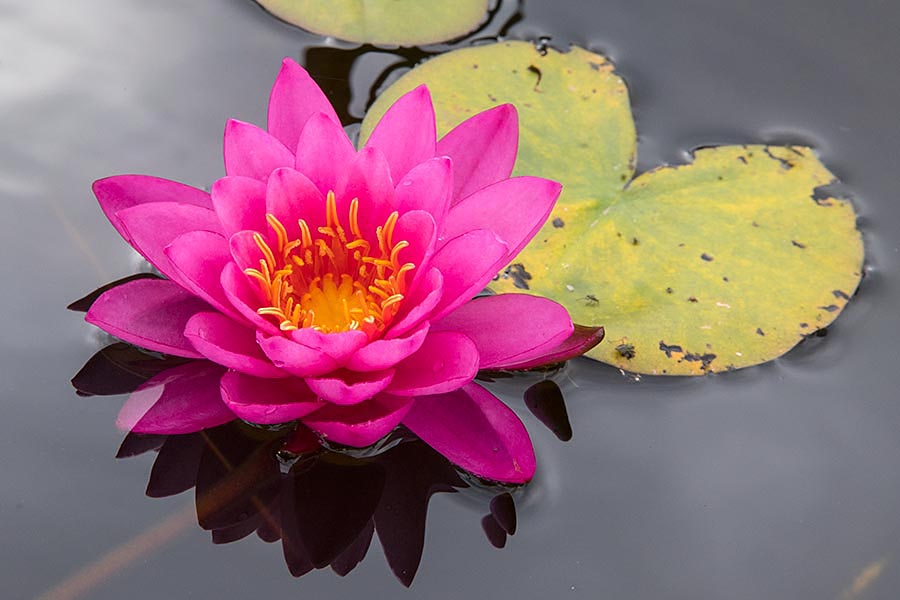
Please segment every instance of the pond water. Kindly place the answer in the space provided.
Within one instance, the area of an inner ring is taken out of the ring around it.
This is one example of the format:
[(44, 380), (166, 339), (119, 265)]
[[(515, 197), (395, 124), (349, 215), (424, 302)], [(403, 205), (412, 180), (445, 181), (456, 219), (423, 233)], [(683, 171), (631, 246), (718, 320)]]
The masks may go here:
[(867, 249), (867, 274), (859, 293), (824, 337), (812, 338), (783, 358), (761, 367), (703, 379), (635, 378), (583, 359), (552, 376), (564, 394), (574, 436), (563, 443), (526, 409), (521, 395), (539, 376), (502, 381), (492, 387), (522, 415), (537, 447), (538, 475), (531, 485), (515, 494), (519, 528), (501, 551), (489, 543), (481, 524), (491, 492), (435, 495), (429, 506), (423, 558), (410, 591), (395, 580), (376, 541), (362, 563), (344, 579), (325, 569), (295, 580), (286, 567), (280, 546), (254, 538), (215, 546), (197, 525), (191, 493), (152, 499), (144, 496), (154, 454), (115, 460), (121, 436), (113, 425), (123, 397), (76, 397), (68, 380), (106, 340), (64, 305), (101, 284), (134, 272), (140, 264), (103, 218), (89, 189), (93, 179), (116, 173), (148, 173), (204, 187), (221, 175), (220, 139), (228, 117), (264, 124), (267, 95), (282, 56), (294, 56), (310, 69), (351, 121), (360, 119), (385, 69), (422, 58), (419, 50), (399, 53), (332, 43), (279, 22), (248, 0), (196, 0), (177, 4), (103, 0), (25, 2), (0, 0), (0, 169), (3, 293), (0, 521), (3, 525), (1, 576), (5, 598), (242, 598), (251, 596), (325, 598), (405, 596), (419, 598), (896, 598), (900, 583), (900, 408), (895, 348), (900, 337), (900, 206), (897, 202), (900, 86), (900, 7), (876, 0), (715, 1), (589, 0), (502, 2), (477, 38), (547, 39), (555, 48), (575, 44), (610, 55), (629, 85), (640, 138), (639, 169), (687, 161), (687, 151), (701, 145), (752, 142), (810, 143), (853, 193)]

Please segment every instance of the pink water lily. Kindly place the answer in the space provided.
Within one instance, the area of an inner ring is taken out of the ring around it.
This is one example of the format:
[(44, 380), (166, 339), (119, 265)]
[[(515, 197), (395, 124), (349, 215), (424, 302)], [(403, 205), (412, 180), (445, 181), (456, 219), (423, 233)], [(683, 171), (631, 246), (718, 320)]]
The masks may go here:
[(183, 433), (239, 418), (264, 425), (298, 420), (330, 441), (353, 446), (371, 445), (401, 423), (459, 465), (489, 479), (518, 482), (532, 478), (535, 460), (528, 434), (511, 409), (473, 381), (478, 371), (522, 368), (568, 359), (598, 342), (602, 329), (575, 329), (565, 309), (550, 300), (523, 294), (474, 297), (533, 237), (548, 217), (561, 185), (538, 177), (510, 177), (517, 150), (518, 128), (515, 108), (505, 104), (471, 117), (438, 141), (429, 90), (422, 86), (401, 97), (385, 114), (362, 149), (355, 149), (322, 91), (296, 62), (286, 58), (271, 92), (267, 131), (245, 122), (228, 121), (223, 139), (226, 176), (215, 182), (209, 193), (175, 182), (143, 175), (124, 175), (98, 180), (93, 188), (102, 208), (120, 234), (167, 278), (134, 280), (105, 292), (90, 308), (86, 320), (129, 343), (175, 356), (205, 359), (162, 374), (133, 394), (120, 414), (120, 425), (138, 432)]

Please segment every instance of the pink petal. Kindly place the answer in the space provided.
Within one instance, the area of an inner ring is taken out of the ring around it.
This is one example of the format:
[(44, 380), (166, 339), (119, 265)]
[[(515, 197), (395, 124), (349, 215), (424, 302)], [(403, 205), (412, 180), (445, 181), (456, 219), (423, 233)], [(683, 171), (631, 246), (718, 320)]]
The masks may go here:
[(118, 415), (117, 425), (120, 429), (137, 433), (174, 434), (192, 433), (234, 420), (235, 416), (222, 401), (219, 390), (219, 381), (225, 370), (220, 367), (204, 361), (190, 363), (169, 369), (155, 376), (140, 386), (128, 399)]
[(314, 114), (309, 119), (299, 136), (296, 146), (296, 169), (306, 175), (319, 189), (323, 195), (336, 190), (338, 182), (353, 160), (356, 154), (355, 148), (338, 122), (323, 114)]
[(398, 395), (409, 396), (441, 393), (457, 389), (473, 380), (478, 371), (479, 359), (478, 351), (475, 345), (467, 336), (453, 332), (439, 332), (429, 334), (418, 351), (397, 365), (396, 373), (388, 389), (389, 393)]
[(458, 201), (481, 188), (508, 178), (512, 172), (515, 163), (518, 145), (518, 126), (517, 113), (513, 105), (504, 104), (478, 114), (461, 123), (437, 142), (436, 154), (449, 156), (453, 160), (454, 170), (454, 179), (453, 202)]
[(376, 340), (363, 347), (351, 356), (345, 368), (355, 371), (366, 372), (376, 371), (392, 367), (418, 350), (424, 342), (429, 329), (429, 324), (425, 323), (404, 337), (400, 337), (388, 340), (384, 339)]
[(274, 171), (268, 181), (266, 192), (266, 205), (265, 212), (274, 215), (285, 228), (290, 239), (299, 239), (300, 231), (298, 220), (302, 217), (313, 232), (317, 227), (325, 224), (326, 218), (326, 205), (325, 198), (313, 182), (304, 174), (291, 168), (285, 168)]
[(230, 303), (241, 315), (258, 329), (269, 335), (281, 335), (280, 329), (266, 318), (256, 312), (256, 307), (260, 307), (261, 301), (260, 296), (247, 277), (233, 261), (225, 265), (221, 275), (221, 284), (225, 295)]
[(129, 243), (164, 274), (177, 280), (177, 276), (173, 271), (163, 250), (176, 238), (190, 231), (201, 230), (222, 233), (216, 213), (211, 210), (190, 204), (181, 204), (173, 202), (158, 202), (137, 205), (118, 212), (117, 216), (128, 234)]
[(573, 333), (567, 338), (554, 347), (544, 349), (539, 353), (533, 353), (526, 357), (522, 357), (516, 362), (494, 368), (506, 370), (530, 369), (542, 366), (566, 361), (580, 356), (597, 345), (603, 340), (605, 332), (603, 327), (589, 327), (575, 324)]
[(310, 414), (323, 406), (302, 380), (293, 378), (277, 380), (252, 377), (231, 370), (221, 378), (221, 398), (234, 414), (246, 421), (262, 424), (273, 424), (290, 422)]
[(368, 401), (352, 406), (329, 405), (301, 420), (305, 425), (314, 430), (330, 441), (350, 446), (363, 447), (374, 443), (392, 431), (406, 415), (412, 404), (412, 399), (381, 394)]
[(275, 367), (266, 357), (257, 345), (254, 331), (219, 313), (209, 312), (202, 312), (193, 316), (186, 325), (184, 335), (189, 338), (194, 347), (207, 358), (216, 363), (257, 377), (270, 378), (278, 378), (287, 377), (286, 373)]
[(366, 148), (378, 148), (385, 156), (390, 166), (393, 181), (399, 181), (416, 165), (435, 155), (436, 133), (435, 117), (430, 95), (424, 84), (407, 93), (396, 101), (381, 118), (366, 143)]
[(264, 255), (255, 241), (255, 234), (259, 232), (247, 230), (235, 232), (229, 239), (229, 246), (233, 260), (242, 271), (249, 268), (260, 270), (260, 261), (264, 259)]
[(417, 398), (412, 408), (402, 422), (420, 438), (455, 464), (483, 478), (510, 483), (525, 483), (533, 477), (536, 465), (533, 448), (526, 429), (517, 416), (508, 407), (486, 390), (473, 383), (451, 393)]
[(275, 137), (254, 125), (231, 119), (226, 124), (223, 143), (226, 174), (230, 176), (243, 176), (265, 181), (270, 173), (278, 167), (293, 166), (295, 159), (293, 152)]
[(465, 334), (476, 344), (480, 357), (479, 369), (501, 369), (507, 366), (540, 357), (569, 338), (573, 330), (572, 322), (566, 309), (557, 303), (545, 298), (523, 294), (503, 294), (499, 295), (479, 297), (467, 302), (433, 325), (435, 331), (453, 331)]
[(316, 113), (322, 113), (339, 125), (339, 118), (325, 95), (309, 74), (292, 59), (285, 58), (270, 95), (268, 110), (268, 131), (277, 138), (289, 149), (295, 148), (302, 129), (309, 118)]
[(326, 374), (338, 368), (338, 364), (333, 358), (319, 350), (297, 343), (280, 335), (275, 335), (270, 337), (257, 333), (257, 340), (262, 350), (275, 366), (297, 377), (316, 376)]
[(309, 328), (301, 328), (290, 332), (291, 339), (315, 351), (326, 354), (342, 365), (357, 351), (368, 343), (368, 336), (360, 331), (352, 330), (335, 333), (325, 333)]
[(413, 210), (423, 210), (431, 214), (435, 222), (441, 227), (449, 209), (454, 178), (452, 164), (448, 157), (438, 157), (424, 162), (411, 169), (403, 179), (397, 184), (395, 192), (396, 198), (396, 205), (401, 214)]
[(495, 276), (498, 263), (507, 253), (507, 245), (492, 232), (487, 230), (474, 230), (450, 240), (434, 254), (431, 265), (441, 271), (443, 278), (443, 294), (438, 306), (434, 309), (431, 319), (436, 321), (472, 298)]
[(210, 209), (211, 205), (210, 195), (201, 190), (169, 180), (143, 175), (119, 175), (98, 180), (93, 183), (92, 189), (104, 213), (122, 237), (131, 244), (131, 239), (116, 213), (137, 205), (146, 203), (173, 202), (192, 205)]
[(400, 311), (385, 333), (384, 340), (402, 336), (421, 323), (423, 319), (427, 318), (442, 297), (443, 278), (439, 270), (435, 268), (427, 270), (421, 282), (412, 289), (403, 303)]
[(354, 405), (369, 399), (385, 389), (391, 382), (394, 376), (393, 368), (370, 373), (359, 373), (346, 370), (338, 370), (326, 376), (306, 378), (306, 383), (318, 397), (328, 402), (339, 405)]
[(387, 218), (395, 209), (394, 188), (387, 161), (381, 152), (376, 149), (364, 148), (355, 157), (344, 177), (338, 185), (337, 198), (337, 213), (347, 229), (349, 222), (347, 218), (352, 199), (357, 198), (359, 203), (358, 222), (363, 239), (376, 240), (376, 228), (384, 225)]
[(186, 324), (190, 318), (199, 312), (210, 310), (209, 305), (180, 287), (172, 281), (160, 279), (138, 279), (104, 292), (93, 304), (85, 317), (86, 321), (127, 342), (154, 351), (190, 358), (202, 358), (183, 333)]
[(172, 267), (178, 274), (179, 281), (186, 285), (189, 291), (206, 301), (220, 311), (235, 317), (240, 317), (227, 298), (221, 284), (221, 274), (226, 264), (232, 264), (227, 242), (221, 235), (205, 231), (195, 231), (182, 234), (163, 250)]
[(211, 188), (211, 198), (226, 237), (230, 237), (237, 232), (244, 230), (251, 230), (259, 232), (267, 232), (267, 224), (265, 219), (266, 199), (266, 184), (256, 179), (242, 176), (228, 176), (216, 181)]
[(561, 190), (560, 184), (549, 180), (532, 177), (519, 177), (505, 180), (480, 190), (453, 206), (447, 217), (442, 237), (451, 239), (473, 229), (490, 228), (508, 247), (507, 254), (498, 262), (497, 271), (501, 268), (525, 246), (543, 225), (550, 213)]

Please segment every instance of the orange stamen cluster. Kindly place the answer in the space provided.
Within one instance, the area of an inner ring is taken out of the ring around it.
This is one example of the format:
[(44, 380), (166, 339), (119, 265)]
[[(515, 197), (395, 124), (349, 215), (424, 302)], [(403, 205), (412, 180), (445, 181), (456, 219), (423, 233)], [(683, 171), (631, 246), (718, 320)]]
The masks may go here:
[(359, 203), (357, 198), (350, 203), (348, 219), (349, 231), (345, 230), (339, 219), (334, 192), (329, 192), (326, 199), (326, 225), (317, 228), (315, 236), (304, 219), (298, 219), (300, 237), (289, 241), (286, 228), (273, 214), (267, 214), (266, 218), (277, 239), (277, 244), (272, 248), (260, 233), (254, 234), (254, 239), (263, 256), (259, 263), (259, 269), (249, 268), (244, 272), (259, 284), (268, 305), (258, 309), (259, 314), (273, 318), (283, 332), (306, 327), (328, 333), (362, 329), (372, 339), (388, 325), (397, 313), (406, 292), (406, 274), (415, 268), (414, 263), (400, 263), (399, 254), (410, 242), (392, 239), (399, 214), (393, 211), (382, 225), (377, 227), (375, 244), (364, 238), (358, 223)]

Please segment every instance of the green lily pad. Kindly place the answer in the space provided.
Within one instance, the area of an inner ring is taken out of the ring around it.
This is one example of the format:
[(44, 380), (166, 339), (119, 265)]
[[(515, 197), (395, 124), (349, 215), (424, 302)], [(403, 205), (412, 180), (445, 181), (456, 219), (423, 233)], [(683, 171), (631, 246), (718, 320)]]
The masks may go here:
[(456, 0), (452, 2), (424, 2), (420, 0), (256, 0), (270, 13), (290, 23), (312, 32), (353, 42), (387, 45), (413, 46), (431, 44), (459, 37), (473, 30), (485, 19), (488, 7), (488, 0)]
[(851, 203), (828, 192), (835, 179), (809, 148), (798, 146), (725, 146), (698, 150), (691, 164), (662, 167), (634, 178), (636, 139), (626, 88), (607, 59), (576, 47), (566, 53), (539, 51), (529, 43), (513, 42), (453, 51), (411, 70), (387, 90), (373, 106), (362, 125), (363, 140), (394, 98), (425, 82), (433, 94), (441, 134), (470, 115), (503, 102), (513, 102), (520, 112), (521, 134), (516, 173), (539, 175), (563, 182), (564, 191), (546, 226), (490, 287), (499, 292), (527, 290), (562, 302), (577, 323), (605, 325), (607, 339), (587, 355), (634, 373), (692, 375), (742, 368), (771, 360), (833, 321), (857, 288), (862, 274), (863, 246)]

